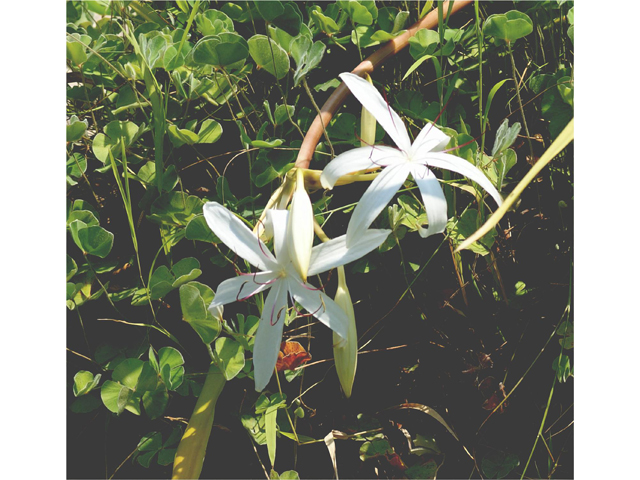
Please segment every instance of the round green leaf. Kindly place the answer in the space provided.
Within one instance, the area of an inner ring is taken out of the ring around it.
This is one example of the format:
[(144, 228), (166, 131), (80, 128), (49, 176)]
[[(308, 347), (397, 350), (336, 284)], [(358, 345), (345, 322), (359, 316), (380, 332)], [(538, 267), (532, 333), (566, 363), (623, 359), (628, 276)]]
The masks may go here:
[(208, 226), (203, 215), (196, 215), (188, 224), (185, 233), (186, 238), (190, 240), (196, 240), (213, 243), (219, 243), (219, 239), (215, 236)]
[(118, 382), (133, 390), (135, 389), (139, 378), (143, 368), (144, 362), (136, 358), (128, 358), (119, 363), (113, 372), (112, 377), (113, 380)]
[(228, 337), (221, 337), (216, 340), (215, 346), (215, 350), (220, 362), (220, 367), (226, 379), (229, 380), (233, 379), (243, 368), (245, 364), (244, 349), (240, 343)]
[(199, 138), (198, 143), (214, 143), (219, 140), (222, 134), (223, 129), (220, 123), (212, 119), (207, 119), (202, 122), (198, 135)]
[(232, 20), (223, 12), (214, 9), (210, 9), (201, 13), (196, 16), (196, 24), (198, 29), (205, 35), (216, 35), (225, 32), (234, 32), (234, 25)]
[(193, 50), (193, 59), (197, 64), (219, 66), (228, 66), (242, 61), (246, 59), (249, 53), (249, 47), (245, 39), (236, 33), (225, 32), (218, 35), (205, 37), (196, 44)]
[(285, 50), (267, 36), (258, 34), (250, 38), (248, 42), (249, 52), (251, 56), (258, 66), (273, 75), (278, 79), (284, 78), (289, 71), (290, 65), (289, 57)]
[(533, 32), (533, 23), (530, 17), (524, 13), (514, 10), (502, 14), (495, 14), (488, 17), (483, 26), (483, 31), (484, 35), (494, 37), (507, 42), (511, 42), (528, 35)]
[(74, 142), (81, 139), (85, 132), (88, 126), (88, 121), (86, 120), (80, 121), (77, 116), (73, 115), (70, 119), (68, 124), (66, 127), (66, 138), (67, 142)]
[(191, 282), (181, 286), (179, 291), (181, 308), (184, 320), (188, 322), (200, 337), (205, 344), (209, 344), (215, 340), (221, 331), (220, 321), (209, 312), (207, 307), (210, 304), (214, 297), (213, 291), (208, 287), (197, 282)]
[(161, 383), (155, 391), (148, 391), (143, 394), (142, 401), (145, 411), (152, 420), (161, 416), (164, 412), (168, 404), (169, 397), (167, 389), (164, 384)]

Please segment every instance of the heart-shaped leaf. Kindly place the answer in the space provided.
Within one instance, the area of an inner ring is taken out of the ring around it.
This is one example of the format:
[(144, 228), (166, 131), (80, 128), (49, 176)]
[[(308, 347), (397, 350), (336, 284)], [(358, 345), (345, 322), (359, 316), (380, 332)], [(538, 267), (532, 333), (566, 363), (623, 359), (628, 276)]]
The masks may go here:
[(209, 9), (197, 15), (195, 19), (198, 30), (206, 36), (211, 35), (217, 35), (224, 32), (234, 32), (234, 25), (232, 20), (223, 12), (213, 9)]
[(489, 16), (483, 25), (483, 34), (486, 36), (492, 36), (496, 38), (507, 42), (511, 42), (528, 35), (533, 32), (533, 23), (530, 17), (524, 13), (514, 10), (502, 14), (494, 14)]

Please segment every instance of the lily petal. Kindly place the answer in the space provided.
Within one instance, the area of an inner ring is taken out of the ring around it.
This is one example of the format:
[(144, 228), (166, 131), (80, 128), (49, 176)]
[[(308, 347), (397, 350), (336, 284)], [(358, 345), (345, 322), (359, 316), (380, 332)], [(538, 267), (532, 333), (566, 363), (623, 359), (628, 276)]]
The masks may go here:
[(432, 151), (438, 152), (444, 150), (446, 146), (450, 141), (450, 137), (442, 132), (435, 124), (427, 124), (418, 135), (411, 146), (411, 154), (416, 155), (421, 152), (424, 153)]
[(335, 238), (325, 243), (313, 247), (308, 275), (310, 276), (318, 274), (339, 266), (344, 265), (360, 258), (376, 248), (382, 243), (392, 231), (387, 229), (368, 229), (360, 236), (356, 240), (353, 246), (346, 248), (346, 235)]
[(347, 248), (351, 248), (358, 240), (393, 197), (400, 188), (410, 172), (411, 168), (409, 163), (404, 163), (385, 168), (372, 182), (359, 201), (353, 213), (347, 228), (346, 239), (346, 244)]
[(215, 317), (217, 307), (248, 298), (271, 287), (277, 277), (274, 272), (258, 272), (253, 274), (242, 275), (225, 280), (218, 287), (213, 301), (208, 308)]
[(304, 284), (292, 277), (287, 277), (289, 290), (295, 300), (301, 305), (311, 314), (339, 335), (343, 339), (347, 340), (349, 320), (345, 312), (328, 296), (318, 289), (308, 284)]
[(415, 158), (425, 162), (428, 166), (433, 167), (446, 169), (460, 174), (472, 180), (480, 185), (488, 193), (492, 196), (499, 206), (502, 204), (502, 198), (497, 190), (486, 176), (476, 167), (464, 159), (450, 154), (435, 152), (431, 152)]
[(443, 232), (446, 226), (447, 220), (447, 202), (438, 180), (434, 174), (426, 166), (413, 164), (412, 175), (421, 193), (429, 223), (428, 228), (419, 228), (419, 234), (424, 238), (434, 234)]
[(371, 169), (391, 165), (405, 160), (404, 154), (397, 149), (392, 147), (380, 145), (374, 145), (352, 149), (338, 155), (326, 165), (322, 173), (320, 179), (323, 188), (328, 189), (332, 189), (339, 178), (344, 175), (358, 171)]
[(385, 100), (374, 86), (370, 84), (364, 79), (352, 73), (342, 73), (339, 76), (359, 101), (376, 119), (394, 141), (399, 148), (405, 152), (409, 152), (411, 146), (411, 142), (408, 133), (404, 124), (398, 115)]
[(278, 210), (268, 209), (266, 216), (266, 222), (267, 230), (274, 240), (274, 249), (278, 263), (281, 265), (285, 265), (289, 259), (289, 251), (287, 243), (287, 227), (289, 212), (286, 210)]
[(269, 293), (265, 301), (261, 318), (259, 324), (254, 345), (253, 356), (255, 387), (256, 391), (261, 391), (265, 388), (273, 374), (279, 351), (286, 314), (287, 305), (287, 290), (285, 281), (278, 281)]
[(277, 261), (261, 240), (253, 234), (247, 226), (227, 209), (216, 202), (207, 202), (203, 208), (203, 213), (206, 221), (209, 227), (220, 240), (228, 246), (231, 250), (254, 266), (264, 271), (269, 270), (275, 270), (278, 266)]

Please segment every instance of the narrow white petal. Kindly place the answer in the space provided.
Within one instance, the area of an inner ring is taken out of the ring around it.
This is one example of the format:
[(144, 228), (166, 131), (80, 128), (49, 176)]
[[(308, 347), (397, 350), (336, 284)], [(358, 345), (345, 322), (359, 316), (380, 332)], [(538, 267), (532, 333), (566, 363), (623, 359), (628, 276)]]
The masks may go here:
[(289, 248), (289, 256), (296, 270), (303, 280), (306, 281), (314, 238), (314, 220), (312, 204), (303, 184), (298, 183), (296, 190), (293, 195), (287, 228), (287, 236)]
[(343, 339), (347, 340), (349, 320), (345, 312), (329, 297), (320, 290), (307, 283), (304, 284), (294, 277), (288, 277), (289, 290), (295, 300), (311, 314), (339, 335)]
[(254, 274), (241, 275), (224, 281), (218, 286), (214, 299), (209, 308), (212, 314), (215, 314), (215, 309), (219, 306), (243, 300), (269, 288), (273, 285), (276, 275), (272, 272), (258, 272)]
[(447, 220), (447, 206), (446, 199), (438, 180), (433, 173), (426, 167), (422, 165), (413, 165), (412, 174), (422, 196), (429, 223), (428, 228), (421, 228), (418, 233), (424, 238), (434, 234), (443, 232), (446, 226)]
[(277, 281), (273, 286), (266, 299), (258, 328), (254, 345), (253, 356), (255, 387), (256, 391), (262, 391), (268, 383), (274, 371), (280, 348), (287, 307), (287, 286), (285, 281)]
[(364, 107), (372, 114), (401, 150), (408, 152), (411, 146), (411, 142), (404, 124), (398, 115), (390, 106), (374, 86), (370, 84), (364, 79), (352, 73), (342, 73), (339, 76)]
[(251, 264), (261, 270), (275, 270), (277, 267), (277, 261), (261, 240), (240, 220), (227, 209), (216, 202), (207, 202), (203, 208), (203, 214), (208, 225), (215, 235), (233, 251), (238, 255), (246, 260)]
[(412, 155), (433, 151), (438, 152), (444, 149), (450, 140), (450, 137), (442, 132), (435, 124), (427, 124), (421, 131), (413, 142), (411, 149)]
[(346, 241), (347, 248), (350, 248), (357, 243), (359, 237), (363, 235), (366, 230), (389, 202), (400, 188), (410, 172), (411, 167), (409, 163), (404, 163), (385, 168), (372, 182), (359, 201), (353, 213), (347, 228)]
[(477, 183), (489, 193), (500, 206), (503, 200), (499, 193), (488, 178), (476, 167), (464, 159), (450, 154), (442, 153), (432, 152), (420, 157), (420, 160), (427, 164), (428, 166), (433, 167), (446, 169), (460, 174), (472, 180)]
[(323, 188), (328, 189), (332, 189), (339, 178), (344, 175), (354, 172), (382, 167), (405, 161), (406, 157), (402, 152), (395, 148), (381, 145), (373, 145), (349, 150), (337, 156), (327, 164), (322, 173), (320, 178)]
[(266, 217), (266, 224), (270, 234), (274, 240), (274, 249), (278, 263), (283, 266), (289, 261), (289, 257), (287, 241), (287, 227), (289, 212), (286, 210), (280, 210), (268, 209)]
[(356, 239), (354, 245), (349, 248), (346, 247), (346, 235), (335, 238), (325, 243), (313, 247), (308, 275), (310, 276), (318, 274), (339, 266), (347, 264), (360, 258), (376, 248), (382, 243), (392, 231), (385, 229), (369, 229), (364, 231), (362, 235)]

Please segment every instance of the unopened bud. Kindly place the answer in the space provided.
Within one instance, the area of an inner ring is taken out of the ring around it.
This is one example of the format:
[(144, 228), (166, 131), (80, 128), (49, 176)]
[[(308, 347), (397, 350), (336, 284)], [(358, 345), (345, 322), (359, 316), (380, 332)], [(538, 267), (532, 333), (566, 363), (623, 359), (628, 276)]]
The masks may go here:
[(349, 321), (347, 338), (344, 340), (337, 334), (333, 332), (334, 352), (334, 357), (336, 369), (342, 388), (347, 398), (351, 396), (352, 390), (357, 364), (358, 343), (355, 316), (352, 302), (346, 282), (344, 267), (340, 266), (338, 269), (338, 286), (335, 298), (335, 301), (346, 314)]

